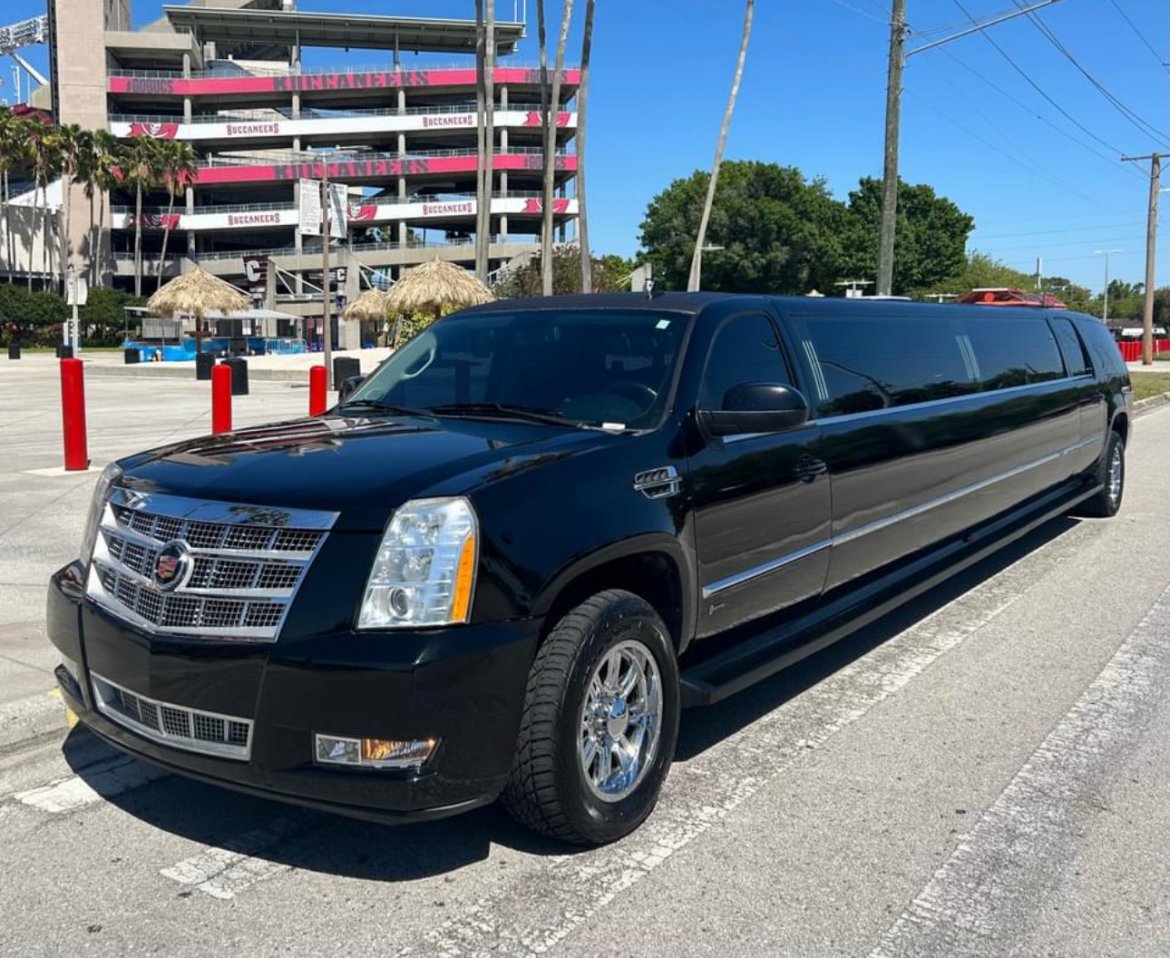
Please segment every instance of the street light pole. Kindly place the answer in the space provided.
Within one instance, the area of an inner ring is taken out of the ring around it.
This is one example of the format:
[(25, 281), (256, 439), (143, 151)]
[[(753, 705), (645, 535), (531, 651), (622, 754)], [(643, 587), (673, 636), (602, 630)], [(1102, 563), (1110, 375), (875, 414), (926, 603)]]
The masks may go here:
[(331, 354), (332, 350), (330, 287), (330, 239), (331, 229), (330, 190), (328, 168), (328, 156), (322, 160), (322, 238), (323, 260), (322, 292), (323, 296), (323, 356), (326, 373), (326, 390), (333, 390), (332, 378)]
[(1105, 259), (1104, 291), (1103, 296), (1103, 306), (1102, 321), (1107, 324), (1108, 318), (1109, 292), (1109, 260), (1111, 255), (1123, 252), (1121, 249), (1109, 249), (1105, 250), (1095, 250), (1094, 255), (1104, 255)]
[(905, 0), (894, 0), (891, 13), (882, 194), (882, 202), (877, 263), (877, 296), (891, 296), (895, 249), (899, 158), (900, 112), (903, 74), (906, 61), (912, 56), (1056, 3), (1061, 0), (1044, 0), (982, 22), (975, 22), (968, 28), (906, 52), (904, 46), (909, 29), (905, 15)]

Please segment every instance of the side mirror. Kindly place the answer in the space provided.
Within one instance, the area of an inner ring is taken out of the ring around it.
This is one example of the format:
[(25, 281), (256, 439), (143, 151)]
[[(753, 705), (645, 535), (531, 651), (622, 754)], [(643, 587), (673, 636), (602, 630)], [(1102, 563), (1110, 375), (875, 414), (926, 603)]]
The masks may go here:
[(717, 410), (699, 410), (698, 417), (702, 427), (710, 436), (726, 436), (743, 434), (780, 432), (797, 428), (807, 423), (810, 412), (809, 404), (803, 395), (793, 387), (774, 383), (746, 383), (735, 386), (725, 394), (722, 408)]
[(344, 403), (352, 393), (356, 391), (362, 384), (365, 380), (365, 376), (354, 376), (343, 380), (339, 389), (339, 403)]

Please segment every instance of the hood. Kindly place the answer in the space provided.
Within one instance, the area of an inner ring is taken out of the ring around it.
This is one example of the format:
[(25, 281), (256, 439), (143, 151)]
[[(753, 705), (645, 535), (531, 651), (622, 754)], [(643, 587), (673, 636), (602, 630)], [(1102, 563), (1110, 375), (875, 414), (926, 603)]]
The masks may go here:
[(510, 475), (522, 461), (528, 469), (577, 454), (613, 438), (599, 432), (502, 421), (328, 416), (273, 424), (179, 443), (122, 460), (124, 484), (141, 490), (229, 502), (334, 511), (340, 514), (335, 530), (381, 532), (392, 510), (408, 499), (429, 495), (471, 494), (478, 485)]

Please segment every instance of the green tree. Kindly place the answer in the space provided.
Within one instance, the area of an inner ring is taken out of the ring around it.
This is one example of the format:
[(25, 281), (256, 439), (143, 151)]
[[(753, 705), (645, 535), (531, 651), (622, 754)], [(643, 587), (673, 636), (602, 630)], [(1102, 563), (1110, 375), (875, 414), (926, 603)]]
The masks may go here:
[[(29, 147), (30, 160), (36, 188), (40, 191), (42, 201), (38, 206), (34, 192), (34, 223), (39, 217), (42, 240), (42, 267), (45, 286), (49, 285), (51, 272), (51, 244), (49, 240), (49, 214), (47, 190), (48, 184), (58, 177), (61, 166), (61, 135), (57, 129), (44, 122), (34, 121), (26, 128), (30, 134)], [(30, 265), (28, 285), (31, 292), (31, 250), (35, 242), (30, 236)]]
[(1043, 278), (1043, 289), (1055, 295), (1071, 310), (1084, 313), (1092, 313), (1094, 309), (1094, 299), (1091, 292), (1088, 288), (1074, 283), (1066, 277), (1055, 276)]
[[(896, 229), (898, 240), (895, 258), (892, 290), (894, 294), (904, 294), (911, 290), (929, 288), (961, 272), (967, 259), (965, 250), (967, 240), (975, 221), (951, 201), (936, 194), (933, 188), (924, 184), (911, 185), (900, 181)], [(867, 278), (876, 274), (876, 255), (881, 213), (882, 185), (880, 179), (867, 177), (861, 180), (858, 188), (849, 194), (850, 227), (845, 243), (845, 267), (852, 277)]]
[[(10, 174), (27, 168), (30, 160), (29, 149), (31, 136), (30, 123), (34, 122), (16, 115), (8, 106), (0, 107), (0, 206), (3, 212), (3, 228), (5, 236), (5, 250), (9, 277), (13, 277), (15, 270), (16, 244), (12, 229), (11, 214), (9, 209), (10, 197)], [(31, 263), (29, 270), (31, 286)]]
[[(831, 196), (823, 179), (807, 180), (798, 169), (753, 161), (729, 161), (723, 164), (711, 214), (706, 242), (723, 249), (708, 253), (703, 266), (704, 288), (718, 291), (806, 293), (812, 288), (827, 289), (842, 276), (842, 238), (850, 224), (845, 206)], [(653, 265), (656, 285), (667, 289), (686, 290), (695, 241), (707, 191), (708, 173), (699, 171), (686, 180), (677, 180), (651, 201), (641, 228), (642, 257)]]
[[(90, 232), (89, 254), (91, 273), (91, 285), (96, 285), (102, 274), (102, 256), (103, 250), (100, 238), (104, 223), (108, 194), (120, 184), (122, 175), (121, 171), (126, 162), (122, 145), (112, 134), (103, 130), (96, 130), (91, 141), (92, 152), (82, 167), (79, 174), (90, 209)], [(94, 205), (95, 195), (99, 203), (99, 212), (95, 221)]]
[(593, 291), (595, 287), (592, 276), (592, 258), (589, 240), (586, 186), (586, 170), (587, 106), (596, 0), (587, 0), (583, 32), (579, 87), (577, 93), (577, 167), (576, 192), (578, 203), (578, 243), (581, 251), (580, 264), (582, 272), (581, 287), (584, 291)]
[(61, 219), (59, 233), (59, 266), (61, 277), (61, 289), (64, 290), (70, 262), (72, 195), (73, 186), (79, 180), (93, 150), (93, 134), (74, 123), (57, 127), (62, 193)]
[[(523, 265), (507, 273), (494, 287), (493, 292), (501, 299), (538, 297), (543, 294), (543, 265), (540, 256), (536, 255)], [(575, 246), (559, 246), (554, 248), (552, 259), (553, 295), (580, 293), (582, 289), (581, 251)], [(591, 272), (594, 292), (613, 292), (628, 289), (629, 276), (635, 266), (629, 261), (613, 254), (592, 259)]]

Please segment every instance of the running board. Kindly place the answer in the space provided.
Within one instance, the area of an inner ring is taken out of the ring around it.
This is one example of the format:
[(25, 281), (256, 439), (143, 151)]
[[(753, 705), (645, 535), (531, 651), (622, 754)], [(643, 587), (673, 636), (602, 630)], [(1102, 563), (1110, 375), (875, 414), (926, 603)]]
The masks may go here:
[(1084, 485), (1080, 479), (1073, 485), (1066, 484), (1030, 502), (1026, 508), (1015, 510), (896, 569), (893, 573), (847, 594), (791, 622), (748, 639), (685, 670), (681, 676), (682, 706), (693, 707), (715, 704), (838, 641), (1022, 537), (1099, 492), (1102, 484)]

